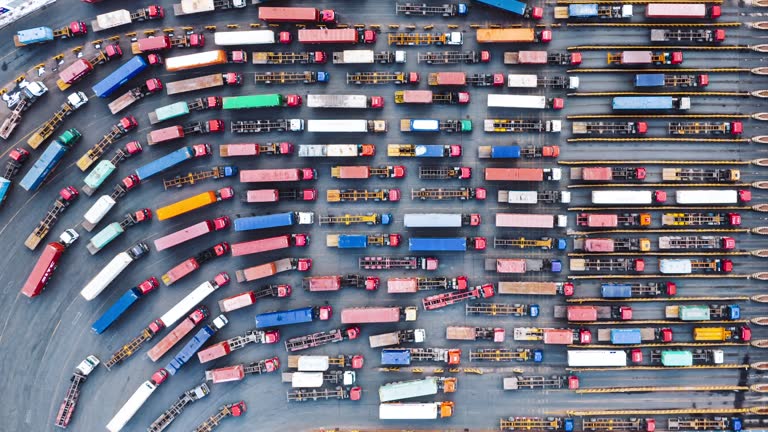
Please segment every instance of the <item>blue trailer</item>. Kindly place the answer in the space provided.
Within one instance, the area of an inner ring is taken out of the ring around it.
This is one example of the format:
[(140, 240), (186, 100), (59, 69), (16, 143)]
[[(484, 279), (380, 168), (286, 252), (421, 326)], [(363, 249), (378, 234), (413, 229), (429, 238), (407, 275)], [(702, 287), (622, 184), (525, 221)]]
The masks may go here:
[(662, 72), (662, 74), (635, 74), (635, 87), (663, 87), (665, 83), (665, 76)]
[(368, 236), (366, 235), (342, 234), (337, 236), (337, 242), (336, 247), (344, 249), (367, 248), (368, 244)]
[(490, 158), (498, 159), (503, 158), (521, 158), (521, 150), (519, 146), (513, 145), (509, 146), (491, 146), (490, 151)]
[(69, 149), (74, 141), (64, 144), (57, 140), (52, 141), (32, 167), (20, 181), (19, 185), (26, 190), (31, 192), (37, 190), (43, 183), (47, 177), (58, 164)]
[(14, 39), (16, 46), (21, 46), (39, 43), (49, 42), (54, 40), (54, 31), (49, 27), (42, 26), (18, 31), (15, 36)]
[(156, 278), (151, 278), (132, 288), (127, 291), (106, 311), (92, 325), (92, 330), (98, 334), (101, 334), (135, 303), (142, 297), (155, 289), (160, 285)]
[(527, 11), (527, 4), (514, 0), (475, 0), (476, 2), (484, 4), (510, 12), (521, 16), (525, 16)]
[(317, 319), (324, 320), (330, 319), (332, 308), (329, 306), (324, 306), (320, 307), (308, 307), (283, 311), (275, 311), (256, 315), (255, 320), (256, 328), (265, 328), (296, 324), (307, 323), (311, 322)]
[(215, 319), (212, 324), (207, 325), (199, 330), (195, 335), (173, 358), (164, 368), (169, 374), (174, 375), (179, 371), (181, 367), (193, 357), (200, 349), (217, 331), (225, 326), (228, 322), (227, 318), (222, 314)]
[(452, 157), (456, 157), (460, 156), (460, 153), (458, 155), (454, 153), (460, 152), (460, 147), (458, 146), (430, 145), (415, 145), (413, 157), (431, 157), (440, 158), (448, 156)]
[(629, 284), (601, 284), (601, 296), (604, 298), (632, 298), (632, 286)]
[(108, 97), (129, 80), (141, 73), (148, 67), (148, 64), (142, 56), (134, 56), (105, 78), (93, 86), (92, 89), (97, 96), (103, 98)]
[(195, 157), (194, 147), (188, 146), (179, 149), (155, 160), (136, 169), (135, 173), (139, 178), (142, 181), (161, 172), (173, 167), (185, 161)]
[(0, 177), (0, 205), (4, 202), (7, 197), (8, 191), (10, 190), (12, 183), (11, 181), (2, 177)]
[(634, 344), (642, 344), (642, 335), (640, 329), (610, 329), (610, 339), (612, 344), (625, 344), (629, 345)]
[(237, 218), (234, 221), (235, 231), (244, 231), (291, 226), (295, 224), (296, 220), (296, 214), (293, 212), (284, 212), (286, 213), (269, 214), (265, 215)]
[(614, 97), (612, 101), (612, 106), (614, 110), (631, 110), (635, 111), (656, 110), (686, 110), (690, 108), (690, 98), (686, 97), (679, 98), (668, 96), (622, 96), (618, 97)]
[(411, 354), (410, 350), (406, 349), (383, 349), (381, 353), (381, 365), (410, 365), (411, 361)]
[(568, 6), (568, 14), (569, 18), (589, 18), (598, 17), (598, 4), (572, 4)]
[(456, 238), (423, 238), (411, 237), (409, 240), (409, 251), (415, 252), (438, 251), (445, 251), (462, 252), (467, 250), (467, 239), (462, 237)]

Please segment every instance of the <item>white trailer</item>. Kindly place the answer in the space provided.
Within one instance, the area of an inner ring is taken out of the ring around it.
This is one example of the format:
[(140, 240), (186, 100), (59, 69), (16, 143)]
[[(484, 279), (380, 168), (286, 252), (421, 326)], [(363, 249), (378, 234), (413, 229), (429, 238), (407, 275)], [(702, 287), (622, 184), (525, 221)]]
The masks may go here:
[(122, 9), (103, 14), (97, 15), (96, 20), (91, 20), (91, 27), (94, 32), (105, 30), (132, 23), (131, 13), (127, 9)]
[[(540, 202), (539, 198), (540, 192), (534, 191), (517, 191), (507, 190), (501, 191), (498, 192), (498, 202), (503, 202), (511, 204), (529, 204), (534, 205)], [(571, 196), (569, 191), (560, 191), (558, 201), (561, 203), (570, 203)], [(549, 201), (541, 201), (545, 203)]]
[(221, 10), (233, 8), (243, 8), (247, 6), (247, 0), (181, 0), (181, 2), (173, 5), (174, 15), (179, 16), (199, 13), (212, 12), (216, 10)]
[(306, 106), (312, 108), (367, 108), (370, 106), (368, 96), (364, 95), (342, 95), (320, 94), (308, 94), (306, 100)]
[(412, 213), (406, 213), (404, 216), (404, 226), (407, 228), (428, 228), (432, 227), (441, 228), (461, 228), (463, 225), (463, 215), (461, 214)]
[(495, 94), (488, 94), (487, 105), (490, 108), (510, 108), (533, 109), (544, 109), (548, 108), (547, 98), (544, 96), (530, 95), (517, 95)]
[(739, 203), (739, 193), (735, 190), (677, 190), (675, 194), (677, 204), (735, 204)]
[(438, 393), (438, 379), (434, 377), (430, 377), (424, 379), (390, 383), (379, 386), (379, 396), (381, 402), (388, 402), (423, 396), (434, 395)]
[(595, 350), (567, 350), (568, 367), (627, 367), (627, 354), (623, 351)]
[(507, 87), (512, 88), (535, 88), (539, 87), (560, 88), (577, 89), (579, 86), (579, 77), (551, 78), (540, 78), (534, 74), (508, 74), (507, 79)]
[[(322, 387), (325, 381), (324, 376), (324, 372), (306, 372), (300, 371), (290, 373), (290, 380), (292, 388), (317, 388)], [(353, 371), (343, 371), (341, 384), (345, 386), (349, 386), (354, 384), (356, 380), (356, 373)]]
[(83, 228), (90, 232), (94, 229), (96, 225), (100, 222), (116, 203), (114, 199), (107, 195), (103, 195), (96, 201), (84, 215), (84, 220), (81, 224)]
[(169, 327), (186, 315), (191, 310), (213, 292), (219, 288), (218, 284), (212, 283), (209, 280), (200, 285), (159, 318), (164, 323), (166, 327)]
[(275, 35), (273, 30), (249, 30), (247, 31), (240, 31), (218, 32), (214, 32), (214, 44), (221, 46), (237, 46), (263, 44), (275, 44)]
[(156, 389), (158, 387), (150, 380), (143, 382), (128, 400), (115, 415), (106, 426), (106, 429), (112, 432), (119, 432), (131, 419)]
[(602, 191), (592, 191), (591, 199), (593, 204), (602, 204), (606, 205), (615, 204), (630, 204), (645, 205), (654, 203), (654, 195), (652, 191), (632, 190), (604, 190)]
[(362, 64), (385, 63), (406, 63), (406, 51), (384, 52), (376, 52), (372, 50), (345, 50), (340, 52), (333, 52), (333, 64)]
[(688, 274), (692, 273), (692, 265), (691, 260), (687, 259), (659, 259), (659, 269), (660, 273), (665, 274)]
[(297, 366), (298, 371), (309, 371), (307, 372), (315, 371), (320, 372), (325, 371), (329, 369), (329, 356), (315, 356), (303, 355), (298, 357)]
[(358, 144), (329, 144), (327, 145), (300, 145), (298, 151), (298, 157), (358, 157)]
[(379, 405), (379, 418), (383, 420), (432, 420), (444, 417), (450, 417), (452, 414), (453, 402), (431, 402), (429, 403), (383, 403)]
[(326, 119), (322, 120), (314, 119), (310, 119), (306, 121), (306, 131), (311, 132), (335, 133), (348, 132), (356, 133), (379, 132), (386, 132), (386, 120), (346, 119)]
[(97, 296), (123, 271), (135, 260), (126, 252), (119, 253), (89, 281), (81, 291), (80, 294), (84, 299), (88, 301), (92, 300)]

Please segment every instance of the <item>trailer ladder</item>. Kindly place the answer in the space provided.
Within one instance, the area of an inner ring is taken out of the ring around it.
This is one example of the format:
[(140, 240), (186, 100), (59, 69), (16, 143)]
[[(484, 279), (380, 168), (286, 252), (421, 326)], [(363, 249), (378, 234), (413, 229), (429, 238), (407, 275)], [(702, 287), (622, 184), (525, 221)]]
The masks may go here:
[(209, 391), (208, 385), (204, 383), (199, 386), (187, 391), (179, 397), (177, 401), (175, 402), (148, 427), (147, 432), (160, 432), (164, 430), (182, 413), (186, 406), (200, 399), (195, 391), (199, 389), (204, 397)]
[(298, 389), (287, 392), (287, 402), (301, 402), (311, 400), (315, 401), (319, 399), (323, 399), (326, 400), (335, 398), (336, 399), (344, 399), (348, 397), (346, 390), (341, 387), (337, 387), (334, 389)]
[(540, 132), (545, 130), (545, 124), (543, 120), (523, 119), (486, 119), (484, 123), (484, 132), (511, 133)]
[(71, 382), (64, 399), (64, 403), (57, 416), (55, 426), (62, 428), (66, 428), (70, 418), (76, 406), (80, 394), (79, 387), (86, 379), (86, 376), (80, 374), (75, 372), (71, 378)]
[(442, 180), (447, 179), (460, 178), (461, 174), (461, 167), (431, 167), (419, 166), (419, 178), (425, 180)]
[(494, 237), (494, 247), (497, 248), (539, 248), (547, 250), (552, 248), (553, 244), (553, 238), (545, 237), (538, 240), (528, 239), (523, 237), (517, 238), (502, 238)]
[(528, 309), (528, 305), (522, 304), (483, 303), (477, 303), (479, 304), (467, 305), (465, 307), (465, 315), (475, 315), (498, 316), (524, 316)]
[(145, 328), (140, 335), (135, 338), (115, 352), (109, 360), (103, 365), (108, 369), (132, 355), (146, 342), (152, 339), (156, 334), (149, 328)]

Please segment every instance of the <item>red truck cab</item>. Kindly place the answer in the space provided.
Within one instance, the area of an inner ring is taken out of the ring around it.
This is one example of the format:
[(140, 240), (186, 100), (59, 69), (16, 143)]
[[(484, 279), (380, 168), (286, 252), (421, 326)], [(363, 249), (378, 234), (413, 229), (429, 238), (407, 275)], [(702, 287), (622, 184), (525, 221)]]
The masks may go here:
[(751, 195), (751, 191), (746, 189), (744, 190), (738, 190), (738, 198), (739, 202), (745, 203), (751, 201), (752, 197)]
[(221, 200), (228, 200), (233, 198), (234, 196), (234, 189), (231, 187), (226, 187), (218, 190), (217, 193)]
[(493, 331), (493, 342), (498, 343), (503, 343), (505, 340), (506, 333), (504, 328), (494, 328)]
[(345, 329), (344, 332), (345, 337), (349, 339), (349, 340), (353, 340), (360, 336), (360, 328), (357, 326), (350, 326)]
[(402, 238), (400, 234), (394, 233), (390, 233), (388, 236), (388, 240), (390, 248), (391, 247), (397, 247), (400, 245), (401, 241)]
[(579, 343), (583, 345), (587, 345), (591, 343), (592, 341), (592, 336), (591, 332), (587, 329), (582, 328), (578, 330), (578, 333)]
[(327, 305), (319, 307), (318, 312), (318, 319), (321, 320), (327, 320), (331, 319), (332, 315), (332, 308), (330, 305)]
[(147, 294), (155, 289), (159, 287), (159, 281), (155, 277), (151, 277), (137, 285), (137, 287), (142, 294), (143, 295)]
[(486, 50), (482, 50), (480, 53), (480, 62), (482, 63), (486, 63), (490, 62), (491, 57), (490, 52)]
[(546, 43), (551, 42), (553, 35), (552, 30), (548, 29), (546, 29), (540, 32), (540, 41)]
[(277, 297), (279, 298), (283, 298), (290, 297), (292, 292), (292, 288), (290, 285), (284, 284), (279, 284), (281, 285), (276, 285), (274, 286), (277, 293)]
[(236, 50), (232, 51), (228, 51), (228, 61), (231, 63), (246, 63), (247, 61), (247, 55), (245, 51), (241, 50)]
[(194, 154), (195, 157), (199, 157), (208, 156), (211, 154), (211, 150), (209, 145), (207, 144), (199, 144), (192, 146)]
[(269, 330), (264, 332), (264, 339), (263, 339), (265, 344), (273, 344), (279, 342), (280, 338), (280, 334), (279, 330)]
[(123, 117), (119, 122), (119, 127), (124, 131), (122, 132), (127, 132), (133, 129), (138, 126), (138, 124), (134, 116), (130, 115), (129, 116)]
[(401, 193), (400, 189), (392, 188), (394, 189), (389, 189), (388, 195), (387, 197), (390, 202), (398, 202), (401, 198)]
[(560, 154), (560, 150), (559, 146), (554, 145), (556, 146), (542, 146), (541, 151), (542, 157), (555, 158), (559, 156)]
[(752, 333), (750, 328), (746, 326), (741, 326), (739, 329), (739, 335), (741, 340), (746, 342), (751, 340)]
[(230, 280), (230, 279), (229, 275), (225, 272), (219, 272), (214, 278), (214, 283), (220, 288), (229, 284)]
[(395, 178), (401, 178), (405, 177), (406, 173), (406, 169), (405, 166), (395, 165), (397, 166), (392, 166), (391, 175), (390, 177)]
[(140, 180), (138, 176), (135, 174), (130, 174), (121, 180), (122, 185), (124, 186), (126, 190), (130, 190), (140, 184)]
[(299, 258), (297, 264), (297, 270), (303, 272), (309, 271), (311, 269), (312, 265), (312, 259), (310, 258)]
[(278, 42), (281, 44), (290, 44), (292, 41), (292, 36), (290, 32), (286, 31), (283, 31), (278, 33)]
[(312, 180), (316, 178), (316, 170), (312, 168), (301, 168), (300, 171), (302, 180)]
[(154, 53), (152, 53), (147, 56), (148, 63), (151, 65), (162, 65), (164, 64), (164, 60), (162, 56), (158, 54)]
[(79, 193), (75, 187), (71, 186), (67, 186), (62, 189), (59, 192), (60, 197), (66, 201), (70, 201), (77, 197)]
[(470, 93), (468, 92), (458, 92), (458, 104), (469, 104), (470, 102)]
[(724, 29), (716, 29), (714, 30), (714, 34), (713, 36), (714, 42), (722, 42), (724, 41), (726, 37), (726, 33)]
[(638, 349), (635, 349), (630, 352), (630, 361), (633, 363), (642, 363), (643, 359), (643, 355), (642, 350)]
[(280, 363), (279, 358), (277, 357), (272, 357), (274, 358), (266, 359), (264, 363), (265, 371), (269, 373), (269, 372), (273, 372), (279, 369)]
[(568, 389), (573, 390), (575, 390), (579, 388), (579, 380), (577, 376), (571, 375), (567, 378), (568, 385)]
[(213, 246), (213, 249), (216, 256), (219, 257), (224, 255), (230, 251), (230, 246), (228, 242), (221, 242)]
[(471, 240), (472, 249), (477, 250), (485, 250), (487, 246), (487, 239), (484, 237), (472, 237)]
[(167, 371), (163, 368), (162, 368), (158, 370), (152, 375), (152, 376), (150, 380), (151, 381), (157, 386), (161, 384), (166, 380), (169, 375)]
[(365, 279), (364, 287), (365, 285), (365, 290), (370, 291), (374, 291), (378, 289), (380, 284), (380, 279), (379, 277), (371, 276), (367, 276)]
[[(241, 73), (229, 72), (223, 74), (223, 78), (226, 85), (231, 86), (241, 86), (243, 79)], [(221, 108), (221, 97), (209, 97), (208, 99), (215, 98), (219, 100), (219, 103), (209, 107), (209, 109), (214, 108)]]
[(233, 405), (230, 409), (231, 412), (234, 417), (238, 417), (245, 413), (247, 409), (244, 401), (237, 402), (239, 403)]
[(336, 21), (335, 11), (331, 9), (326, 9), (328, 10), (321, 10), (318, 17), (320, 22), (327, 23), (335, 23)]
[(152, 216), (152, 212), (149, 208), (145, 208), (137, 211), (133, 213), (133, 219), (138, 223), (146, 221), (151, 220)]
[(666, 293), (668, 296), (672, 296), (676, 295), (676, 284), (673, 282), (667, 282), (665, 283)]
[(383, 108), (384, 106), (384, 98), (381, 96), (370, 96), (370, 104), (371, 108)]
[(164, 18), (164, 8), (159, 5), (151, 5), (147, 7), (147, 8), (149, 19), (160, 19)]
[(350, 400), (355, 401), (360, 400), (360, 399), (362, 395), (362, 388), (358, 386), (354, 386), (356, 387), (352, 387), (349, 391), (349, 396)]
[(285, 96), (285, 102), (286, 106), (291, 107), (300, 107), (302, 104), (302, 97), (296, 94), (290, 94)]
[(658, 203), (662, 203), (666, 202), (667, 198), (667, 194), (666, 191), (658, 190), (657, 190), (653, 192), (653, 198), (654, 202)]
[(683, 53), (681, 52), (676, 51), (671, 53), (670, 59), (670, 63), (673, 64), (679, 64), (683, 63)]
[(574, 53), (570, 53), (570, 64), (573, 65), (580, 65), (582, 62), (582, 54), (578, 52)]
[(375, 154), (375, 145), (373, 144), (361, 144), (360, 147), (360, 156), (365, 157), (373, 157)]
[(118, 57), (122, 57), (123, 53), (122, 50), (118, 44), (110, 44), (106, 46), (104, 50), (105, 54), (109, 59), (113, 59)]
[(418, 84), (420, 81), (420, 77), (419, 73), (415, 72), (408, 72), (407, 77), (407, 82), (410, 84)]
[(137, 154), (142, 152), (142, 148), (140, 142), (138, 141), (131, 141), (125, 144), (125, 150), (128, 154), (133, 155)]
[(665, 343), (669, 343), (673, 341), (673, 332), (671, 328), (661, 328), (659, 334), (659, 339), (660, 341)]
[(633, 315), (633, 311), (631, 307), (627, 306), (620, 306), (619, 309), (619, 315), (621, 320), (625, 321), (632, 320)]
[(575, 291), (575, 287), (574, 287), (573, 283), (569, 282), (565, 282), (562, 287), (563, 293), (564, 296), (569, 297), (573, 296)]
[(492, 75), (492, 86), (497, 87), (499, 87), (504, 86), (505, 82), (505, 75), (502, 73), (495, 73), (493, 74)]
[(76, 36), (83, 35), (87, 34), (87, 26), (85, 22), (79, 21), (74, 21), (69, 24), (69, 29), (72, 34)]
[(213, 229), (216, 231), (224, 230), (230, 226), (231, 222), (230, 218), (227, 216), (222, 216), (217, 218), (213, 219)]
[(477, 187), (479, 188), (475, 188), (475, 199), (478, 200), (485, 200), (487, 197), (487, 191), (485, 188), (481, 188)]
[(203, 34), (201, 33), (193, 33), (188, 36), (189, 42), (189, 46), (192, 47), (200, 48), (204, 47), (205, 43), (205, 38)]
[(656, 426), (655, 419), (651, 418), (647, 418), (646, 420), (645, 418), (646, 428), (646, 432), (655, 432)]
[(9, 153), (9, 158), (19, 163), (22, 163), (26, 161), (30, 154), (29, 151), (26, 150), (22, 148), (16, 148)]

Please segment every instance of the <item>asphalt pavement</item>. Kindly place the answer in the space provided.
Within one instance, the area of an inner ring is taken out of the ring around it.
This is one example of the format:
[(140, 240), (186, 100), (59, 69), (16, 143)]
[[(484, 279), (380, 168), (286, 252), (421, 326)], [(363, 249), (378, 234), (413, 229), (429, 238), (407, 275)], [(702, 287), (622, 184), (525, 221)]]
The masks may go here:
[[(22, 245), (63, 185), (82, 186), (85, 175), (73, 164), (120, 116), (110, 116), (105, 101), (94, 98), (63, 125), (78, 128), (84, 135), (45, 185), (34, 195), (16, 187), (0, 213), (0, 241), (7, 253), (0, 265), (4, 288), (0, 293), (0, 303), (7, 305), (0, 326), (0, 360), (5, 374), (0, 431), (50, 431), (75, 366), (90, 353), (104, 360), (199, 284), (226, 270), (234, 280), (203, 302), (218, 316), (217, 300), (267, 284), (286, 283), (294, 287), (292, 298), (259, 300), (256, 305), (227, 314), (231, 323), (212, 338), (219, 342), (253, 328), (255, 313), (330, 303), (336, 312), (332, 321), (281, 328), (282, 339), (342, 326), (338, 317), (342, 308), (357, 306), (416, 305), (431, 292), (400, 296), (348, 289), (323, 295), (301, 290), (301, 274), (294, 272), (254, 283), (235, 283), (234, 270), (284, 257), (312, 257), (312, 275), (362, 273), (386, 278), (430, 275), (420, 272), (365, 272), (356, 268), (359, 255), (409, 255), (406, 247), (362, 251), (327, 249), (325, 234), (399, 232), (406, 240), (410, 235), (483, 236), (516, 237), (565, 236), (565, 230), (533, 232), (493, 228), (494, 214), (500, 211), (566, 214), (566, 206), (513, 207), (495, 202), (497, 189), (566, 189), (567, 169), (560, 184), (483, 184), (482, 168), (492, 166), (556, 167), (554, 160), (493, 161), (476, 159), (477, 145), (560, 145), (562, 160), (645, 159), (709, 160), (750, 160), (768, 154), (759, 144), (663, 143), (631, 143), (567, 144), (570, 126), (564, 115), (610, 113), (609, 97), (568, 98), (563, 112), (522, 112), (484, 107), (488, 93), (524, 94), (508, 88), (469, 88), (472, 100), (468, 106), (432, 106), (394, 105), (393, 91), (412, 87), (346, 85), (345, 72), (401, 70), (420, 72), (425, 90), (427, 73), (445, 71), (564, 74), (565, 67), (513, 68), (502, 65), (503, 51), (541, 47), (503, 45), (478, 47), (469, 24), (517, 24), (521, 19), (473, 4), (468, 18), (422, 18), (395, 16), (393, 3), (381, 1), (274, 2), (278, 5), (301, 5), (336, 9), (343, 23), (382, 24), (382, 35), (372, 49), (385, 51), (387, 24), (435, 25), (435, 31), (448, 31), (447, 24), (458, 24), (466, 39), (463, 50), (490, 49), (491, 64), (440, 66), (417, 64), (416, 53), (440, 48), (407, 47), (407, 65), (236, 65), (172, 74), (160, 69), (145, 73), (131, 83), (153, 76), (169, 81), (223, 71), (244, 72), (245, 85), (173, 96), (153, 95), (125, 110), (137, 118), (140, 127), (119, 143), (136, 138), (144, 144), (150, 126), (146, 113), (169, 103), (201, 96), (271, 93), (379, 94), (387, 99), (384, 110), (319, 110), (306, 107), (231, 113), (222, 111), (191, 114), (179, 122), (220, 118), (226, 120), (281, 118), (359, 118), (388, 120), (387, 134), (322, 134), (296, 133), (245, 135), (208, 135), (150, 147), (137, 157), (126, 160), (93, 198), (82, 194), (45, 240), (52, 241), (64, 228), (77, 227), (94, 200), (139, 166), (186, 144), (211, 143), (215, 156), (190, 162), (179, 169), (149, 180), (120, 200), (104, 221), (111, 222), (141, 207), (156, 208), (202, 191), (233, 185), (238, 196), (250, 187), (227, 178), (164, 192), (161, 178), (227, 163), (243, 168), (316, 167), (320, 179), (307, 185), (318, 189), (320, 199), (315, 203), (285, 202), (267, 206), (247, 205), (237, 200), (222, 202), (184, 216), (134, 227), (93, 257), (84, 248), (92, 235), (80, 227), (81, 240), (64, 257), (45, 293), (31, 301), (18, 292), (38, 256)], [(211, 385), (211, 395), (187, 408), (169, 430), (190, 430), (225, 404), (245, 400), (249, 410), (243, 418), (225, 420), (217, 430), (299, 431), (322, 427), (398, 428), (496, 428), (500, 417), (556, 415), (570, 409), (686, 408), (695, 407), (727, 408), (755, 404), (753, 394), (741, 399), (733, 393), (589, 394), (580, 396), (567, 391), (503, 392), (501, 374), (458, 374), (458, 392), (419, 400), (455, 400), (457, 410), (452, 418), (418, 422), (377, 420), (378, 386), (385, 382), (418, 378), (420, 374), (377, 371), (380, 353), (368, 348), (367, 336), (403, 328), (426, 328), (426, 347), (461, 347), (463, 367), (516, 366), (531, 374), (551, 375), (565, 372), (565, 348), (512, 342), (512, 327), (567, 326), (551, 317), (554, 304), (563, 304), (563, 297), (498, 296), (491, 300), (501, 303), (539, 303), (543, 312), (539, 318), (466, 317), (463, 304), (420, 313), (416, 323), (363, 325), (360, 339), (308, 350), (300, 354), (364, 354), (366, 367), (357, 373), (363, 400), (287, 403), (279, 374), (248, 377), (240, 382)], [(395, 217), (391, 226), (299, 226), (289, 232), (308, 232), (312, 237), (311, 246), (252, 256), (219, 258), (174, 285), (154, 291), (101, 336), (93, 333), (89, 326), (126, 290), (150, 276), (159, 276), (183, 260), (220, 241), (237, 242), (283, 234), (285, 230), (238, 233), (231, 230), (201, 237), (180, 247), (150, 254), (130, 267), (96, 299), (87, 303), (77, 293), (113, 256), (138, 241), (149, 241), (198, 221), (224, 215), (262, 214), (298, 210), (326, 214), (389, 212)], [(85, 383), (70, 428), (76, 431), (100, 431), (141, 383), (169, 361), (170, 353), (155, 365), (146, 358), (147, 347), (110, 371), (100, 366)], [(97, 14), (134, 4), (118, 0), (91, 5), (72, 0), (60, 1), (2, 30), (0, 82), (12, 80), (20, 71), (76, 44), (72, 41), (15, 50), (11, 35), (19, 29), (43, 25), (63, 25), (77, 18), (88, 22)], [(183, 393), (201, 382), (206, 369), (278, 356), (285, 365), (287, 357), (282, 341), (274, 346), (249, 346), (204, 366), (194, 359), (160, 387), (124, 430), (142, 431)], [(671, 371), (652, 373), (622, 371), (579, 374), (584, 387), (655, 385), (740, 385), (766, 379), (757, 373), (734, 370)], [(372, 143), (378, 147), (375, 158), (350, 160), (301, 159), (295, 156), (219, 159), (218, 144), (241, 142), (272, 142), (280, 140), (297, 144)], [(526, 346), (545, 350), (543, 365), (468, 363), (468, 350), (493, 343), (446, 341), (444, 327), (452, 324), (503, 327), (509, 332), (504, 347)], [(565, 253), (490, 248), (483, 252), (440, 254), (439, 276), (466, 275), (472, 285), (514, 279), (483, 271), (483, 258), (500, 256), (566, 259)], [(646, 44), (647, 28), (559, 28), (547, 50), (559, 51), (576, 44)], [(481, 213), (482, 226), (457, 230), (405, 230), (402, 214), (416, 212)], [(760, 281), (723, 279), (697, 280), (674, 278), (680, 295), (754, 295), (765, 291)], [(489, 134), (482, 131), (483, 118), (563, 119), (562, 134)], [(393, 159), (386, 156), (387, 143), (461, 144), (464, 152), (460, 160)], [(330, 179), (330, 167), (339, 164), (405, 165), (407, 178), (353, 182)], [(400, 203), (326, 204), (326, 189), (353, 188), (401, 188), (404, 198)], [(167, 12), (163, 27), (258, 22), (255, 5), (241, 11), (174, 17), (171, 2), (161, 2)], [(685, 52), (684, 67), (758, 67), (766, 62), (756, 52)], [(472, 119), (474, 130), (468, 134), (400, 134), (400, 118), (419, 118)], [(749, 114), (766, 110), (760, 98), (693, 97), (691, 113)], [(25, 143), (27, 136), (70, 94), (51, 87), (49, 94), (28, 112), (3, 151)], [(410, 201), (410, 188), (437, 187), (488, 187), (486, 202)], [(254, 86), (252, 71), (329, 71), (329, 84)], [(710, 91), (746, 91), (766, 88), (762, 76), (731, 73), (710, 75)], [(580, 74), (582, 91), (632, 91), (632, 74)], [(419, 181), (418, 165), (464, 165), (474, 169), (471, 181)], [(740, 26), (727, 29), (726, 44), (749, 45), (763, 42), (764, 34)], [(734, 364), (765, 360), (765, 354), (753, 348), (731, 347), (725, 351)], [(757, 21), (748, 14), (761, 12), (726, 2), (722, 21)], [(765, 262), (753, 257), (733, 257), (736, 274), (765, 270)], [(635, 303), (638, 319), (662, 318), (663, 303)], [(102, 67), (71, 89), (91, 93), (90, 86), (118, 66)], [(749, 250), (765, 247), (764, 239), (754, 235), (735, 234), (738, 248)], [(576, 296), (598, 297), (600, 281), (579, 281)], [(604, 67), (605, 51), (584, 52), (584, 67)], [(765, 124), (745, 119), (744, 137), (766, 134)], [(743, 211), (744, 227), (766, 225), (764, 214)], [(766, 316), (765, 305), (741, 302), (746, 317)], [(743, 165), (742, 174), (747, 181), (763, 179), (765, 170)], [(563, 281), (568, 274), (566, 264), (562, 275), (532, 274), (524, 280)], [(690, 325), (675, 325), (676, 340), (690, 340)], [(753, 203), (768, 203), (766, 191), (753, 190)], [(665, 121), (650, 120), (650, 129), (660, 137)], [(586, 192), (574, 192), (574, 206), (586, 205)], [(148, 21), (130, 28), (138, 31), (160, 25)], [(275, 50), (311, 50), (296, 43)], [(545, 5), (545, 22), (552, 22), (552, 4)], [(765, 338), (765, 330), (752, 326), (755, 339)], [(547, 95), (564, 97), (566, 91), (548, 90)], [(349, 47), (317, 47), (329, 53)], [(248, 52), (270, 50), (269, 46), (247, 48)], [(569, 229), (575, 229), (574, 213), (569, 213)], [(648, 172), (657, 177), (661, 168), (653, 165)], [(130, 57), (125, 37), (121, 45)]]

